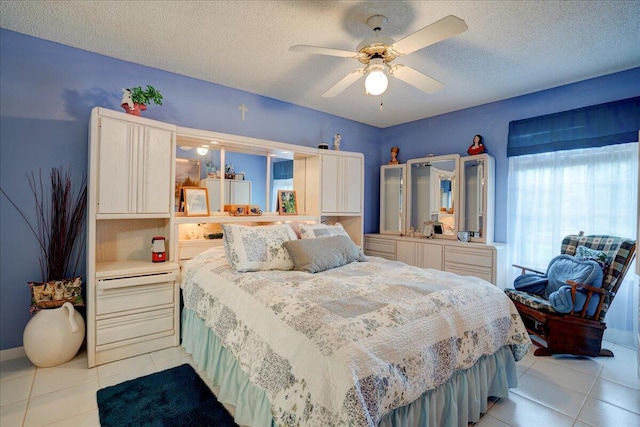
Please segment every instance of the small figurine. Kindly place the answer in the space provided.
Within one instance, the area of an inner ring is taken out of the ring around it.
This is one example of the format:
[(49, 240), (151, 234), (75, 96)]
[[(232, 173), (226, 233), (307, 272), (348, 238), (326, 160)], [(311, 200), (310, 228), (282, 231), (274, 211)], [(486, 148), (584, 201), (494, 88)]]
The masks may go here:
[(472, 145), (468, 148), (467, 152), (470, 156), (471, 155), (481, 154), (486, 152), (486, 148), (484, 144), (483, 143), (483, 137), (479, 134), (474, 136)]
[(334, 145), (334, 150), (339, 151), (340, 151), (340, 148), (341, 136), (339, 133), (334, 136), (333, 147)]
[(397, 147), (392, 147), (391, 150), (391, 160), (387, 163), (391, 165), (394, 164), (398, 164), (399, 162), (398, 158), (397, 160), (397, 156), (399, 153), (399, 148)]
[(123, 94), (121, 102), (121, 106), (125, 104), (127, 104), (129, 108), (129, 109), (133, 110), (134, 106), (134, 104), (131, 97), (132, 94), (130, 89), (123, 88), (122, 90)]

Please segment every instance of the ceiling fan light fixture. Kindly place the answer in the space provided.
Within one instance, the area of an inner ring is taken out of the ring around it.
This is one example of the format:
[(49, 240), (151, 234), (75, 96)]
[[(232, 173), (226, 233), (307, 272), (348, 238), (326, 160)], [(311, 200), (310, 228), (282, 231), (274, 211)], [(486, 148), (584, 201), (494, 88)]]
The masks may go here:
[(208, 148), (204, 147), (198, 147), (197, 149), (197, 153), (202, 156), (206, 155), (208, 152)]
[(381, 58), (372, 59), (367, 69), (367, 76), (365, 80), (365, 85), (366, 93), (376, 96), (380, 95), (385, 92), (388, 86), (388, 79), (384, 71), (384, 64)]

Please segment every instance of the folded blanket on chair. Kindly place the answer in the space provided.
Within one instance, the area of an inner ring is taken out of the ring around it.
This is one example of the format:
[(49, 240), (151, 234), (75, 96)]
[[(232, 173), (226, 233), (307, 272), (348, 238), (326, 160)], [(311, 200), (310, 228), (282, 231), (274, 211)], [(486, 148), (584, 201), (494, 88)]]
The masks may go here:
[[(603, 273), (599, 264), (592, 260), (579, 260), (572, 256), (564, 254), (555, 257), (550, 262), (545, 275), (531, 274), (523, 274), (515, 280), (514, 287), (519, 290), (541, 296), (548, 300), (554, 309), (561, 313), (568, 313), (573, 309), (578, 312), (583, 308), (586, 298), (586, 291), (579, 289), (576, 298), (576, 303), (574, 308), (571, 298), (571, 287), (567, 285), (568, 279), (580, 284), (590, 285), (598, 288), (602, 286)], [(599, 302), (598, 296), (592, 298), (587, 311), (587, 315), (593, 315)]]
[[(559, 290), (552, 293), (549, 297), (549, 301), (556, 311), (562, 313), (569, 313), (572, 309), (576, 311), (580, 311), (583, 309), (586, 299), (586, 295), (583, 294), (579, 288), (576, 294), (576, 302), (574, 307), (571, 296), (571, 286), (562, 286)], [(591, 300), (587, 309), (587, 314), (592, 315), (595, 313), (599, 300), (598, 296), (594, 296)]]

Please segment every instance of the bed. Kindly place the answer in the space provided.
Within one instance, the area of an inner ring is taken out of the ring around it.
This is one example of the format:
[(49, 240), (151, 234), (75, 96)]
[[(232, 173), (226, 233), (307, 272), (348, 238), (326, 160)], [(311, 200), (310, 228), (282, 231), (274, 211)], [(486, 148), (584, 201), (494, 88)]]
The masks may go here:
[[(482, 279), (416, 267), (375, 257), (366, 258), (348, 238), (333, 236), (304, 242), (284, 229), (284, 239), (294, 261), (287, 259), (282, 242), (245, 230), (245, 234), (225, 228), (225, 248), (211, 248), (184, 264), (181, 282), (184, 304), (182, 315), (182, 344), (211, 381), (220, 387), (219, 400), (234, 405), (237, 424), (255, 426), (441, 426), (465, 426), (487, 411), (487, 397), (508, 397), (508, 388), (517, 386), (515, 362), (526, 354), (531, 343), (516, 309), (502, 291)], [(247, 257), (268, 257), (270, 269), (253, 265), (243, 271), (237, 264), (246, 266)], [(238, 256), (237, 247), (246, 251)], [(289, 270), (293, 266), (307, 271)]]

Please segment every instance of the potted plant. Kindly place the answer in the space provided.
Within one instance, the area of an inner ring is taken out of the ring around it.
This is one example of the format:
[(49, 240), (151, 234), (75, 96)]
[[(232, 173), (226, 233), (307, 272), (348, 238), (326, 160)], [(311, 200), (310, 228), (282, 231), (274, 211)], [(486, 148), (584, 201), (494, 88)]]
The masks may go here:
[(5, 196), (27, 223), (41, 249), (40, 263), (42, 282), (30, 282), (31, 296), (31, 313), (37, 313), (28, 323), (23, 336), (23, 344), (28, 357), (37, 366), (46, 367), (64, 363), (75, 356), (84, 339), (85, 325), (81, 315), (75, 310), (73, 306), (83, 306), (82, 289), (82, 279), (77, 273), (84, 250), (84, 224), (86, 215), (87, 197), (86, 174), (83, 178), (79, 190), (73, 191), (71, 169), (65, 172), (60, 168), (52, 168), (50, 175), (50, 186), (47, 190), (41, 170), (37, 178), (33, 172), (26, 175), (35, 201), (35, 225), (31, 222), (4, 190), (0, 189)]
[(157, 105), (162, 105), (163, 96), (153, 86), (147, 85), (147, 89), (143, 90), (141, 86), (123, 89), (123, 95), (121, 105), (127, 113), (139, 116), (141, 111), (146, 111), (148, 103), (152, 102)]

